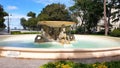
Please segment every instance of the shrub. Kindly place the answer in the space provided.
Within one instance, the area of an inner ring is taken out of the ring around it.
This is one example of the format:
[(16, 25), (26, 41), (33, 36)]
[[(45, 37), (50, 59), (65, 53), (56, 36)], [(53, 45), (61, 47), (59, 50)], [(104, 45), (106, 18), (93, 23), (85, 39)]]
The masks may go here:
[(105, 30), (100, 30), (100, 31), (96, 33), (99, 35), (104, 35), (105, 34)]
[(39, 67), (40, 68), (120, 68), (120, 61), (117, 61), (105, 62), (100, 63), (88, 64), (77, 63), (70, 61), (59, 61), (55, 62), (50, 62)]
[(105, 65), (104, 61), (103, 63), (98, 63), (92, 64), (93, 68), (109, 68)]
[(80, 34), (84, 34), (85, 32), (85, 31), (84, 27), (79, 26), (78, 28), (77, 26), (76, 33)]
[(23, 32), (20, 34), (39, 34), (39, 32)]
[(27, 32), (15, 31), (11, 31), (11, 34), (15, 35), (16, 34), (39, 34), (39, 32)]
[(3, 31), (4, 29), (5, 28), (0, 28), (0, 31)]
[(112, 36), (116, 37), (120, 37), (120, 27), (119, 29), (115, 29), (109, 34)]
[(19, 31), (11, 31), (11, 34), (14, 34), (12, 35), (17, 34), (21, 34), (21, 32)]
[(76, 30), (71, 30), (70, 33), (72, 34), (76, 34)]
[(47, 64), (45, 64), (39, 68), (56, 68), (56, 65), (54, 63), (50, 62)]
[(75, 63), (74, 63), (71, 61), (60, 61), (56, 62), (50, 62), (47, 64), (43, 64), (45, 65), (40, 66), (40, 68), (73, 68), (73, 67)]
[(56, 62), (50, 62), (47, 64), (43, 64), (45, 65), (40, 66), (40, 68), (109, 68), (104, 64), (106, 63), (101, 63), (89, 64), (75, 63), (71, 61), (60, 61)]
[(120, 61), (112, 61), (110, 62), (106, 62), (105, 65), (109, 67), (107, 68), (120, 68)]

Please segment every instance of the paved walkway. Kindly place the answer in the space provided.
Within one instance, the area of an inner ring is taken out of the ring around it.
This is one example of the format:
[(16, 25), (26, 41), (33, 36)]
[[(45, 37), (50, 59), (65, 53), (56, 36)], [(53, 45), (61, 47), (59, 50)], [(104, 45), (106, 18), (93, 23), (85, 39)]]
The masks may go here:
[[(46, 60), (32, 59), (20, 59), (10, 58), (6, 58), (0, 57), (0, 68), (40, 68), (38, 67), (48, 62), (59, 61), (57, 60)], [(99, 62), (110, 61), (114, 61), (112, 60), (116, 61), (120, 60), (120, 56), (113, 56), (115, 57), (110, 57), (98, 58), (86, 59), (72, 60), (72, 61), (84, 63), (92, 63)]]
[(22, 59), (8, 58), (0, 58), (0, 68), (39, 68), (39, 66), (48, 62), (50, 61), (48, 60), (36, 60), (26, 59)]

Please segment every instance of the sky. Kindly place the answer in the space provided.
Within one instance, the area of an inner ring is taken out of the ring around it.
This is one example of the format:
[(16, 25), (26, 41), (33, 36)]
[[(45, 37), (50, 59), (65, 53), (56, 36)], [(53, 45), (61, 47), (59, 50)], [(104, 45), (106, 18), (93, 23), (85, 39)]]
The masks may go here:
[[(45, 6), (49, 4), (56, 3), (65, 4), (67, 8), (68, 7), (69, 7), (73, 5), (74, 4), (72, 0), (0, 0), (0, 3), (3, 7), (6, 12), (9, 13), (10, 17), (9, 15), (10, 19), (10, 25), (11, 29), (14, 29), (16, 27), (18, 29), (22, 29), (22, 26), (20, 24), (20, 18), (24, 17), (24, 18), (28, 19), (28, 17), (26, 16), (29, 11), (36, 12), (34, 13), (38, 14), (43, 10), (41, 9), (45, 8)], [(4, 23), (6, 24), (7, 27), (7, 25), (8, 17), (5, 17), (5, 19), (6, 19)]]

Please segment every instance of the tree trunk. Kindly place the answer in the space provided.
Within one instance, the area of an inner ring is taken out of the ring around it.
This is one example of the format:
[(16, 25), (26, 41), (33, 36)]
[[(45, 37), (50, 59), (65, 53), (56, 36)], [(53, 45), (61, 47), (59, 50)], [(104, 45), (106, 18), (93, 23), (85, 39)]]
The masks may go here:
[(105, 30), (105, 36), (109, 35), (108, 34), (108, 25), (106, 15), (106, 0), (104, 0), (104, 18)]

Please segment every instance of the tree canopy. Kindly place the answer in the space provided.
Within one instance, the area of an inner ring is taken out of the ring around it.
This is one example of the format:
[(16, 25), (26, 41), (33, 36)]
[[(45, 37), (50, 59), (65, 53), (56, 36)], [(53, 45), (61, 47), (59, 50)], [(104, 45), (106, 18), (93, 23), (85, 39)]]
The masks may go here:
[(27, 21), (25, 18), (21, 18), (21, 24), (25, 30), (26, 28), (31, 29), (32, 27), (32, 29), (37, 27), (37, 22), (40, 21), (71, 21), (72, 20), (69, 12), (66, 8), (65, 5), (61, 4), (57, 3), (59, 4), (52, 4), (48, 5), (44, 8), (43, 9), (38, 15), (37, 17), (36, 14), (37, 13), (31, 12), (31, 11), (27, 13), (27, 16), (30, 17)]
[[(108, 22), (109, 24), (113, 22), (116, 22), (120, 20), (120, 0), (111, 0), (111, 1), (107, 3), (107, 12)], [(116, 10), (117, 11), (112, 11), (112, 9)], [(112, 20), (112, 22), (109, 21)]]
[(24, 29), (32, 29), (32, 30), (36, 29), (37, 25), (37, 22), (36, 13), (35, 13), (31, 11), (27, 13), (27, 16), (30, 17), (27, 21), (25, 18), (21, 18), (20, 21), (21, 21), (21, 25), (22, 25)]
[(7, 26), (4, 24), (5, 19), (3, 18), (8, 15), (4, 10), (2, 5), (0, 5), (0, 28), (4, 28), (3, 29)]
[(75, 17), (80, 17), (82, 21), (82, 27), (86, 28), (85, 29), (85, 31), (90, 32), (91, 32), (91, 30), (95, 27), (96, 27), (97, 24), (100, 19), (102, 18), (103, 14), (103, 3), (99, 0), (72, 0), (76, 3), (71, 7), (70, 8), (71, 12), (73, 13)]
[(66, 9), (65, 5), (61, 4), (57, 3), (59, 4), (52, 4), (48, 5), (44, 8), (43, 9), (40, 14), (39, 14), (37, 18), (38, 18), (39, 21), (70, 21), (71, 19), (71, 17), (67, 9)]
[(35, 18), (36, 17), (36, 13), (35, 13), (31, 11), (27, 14), (28, 17)]
[(23, 29), (26, 29), (28, 25), (27, 24), (27, 20), (25, 18), (21, 18), (20, 21), (20, 22), (23, 27)]

